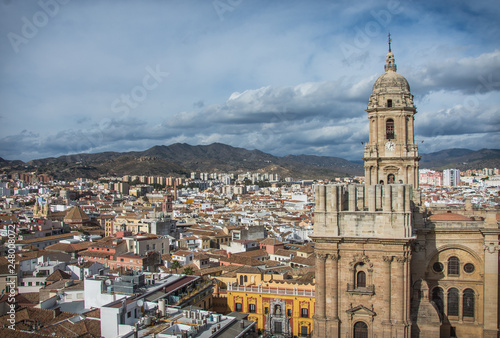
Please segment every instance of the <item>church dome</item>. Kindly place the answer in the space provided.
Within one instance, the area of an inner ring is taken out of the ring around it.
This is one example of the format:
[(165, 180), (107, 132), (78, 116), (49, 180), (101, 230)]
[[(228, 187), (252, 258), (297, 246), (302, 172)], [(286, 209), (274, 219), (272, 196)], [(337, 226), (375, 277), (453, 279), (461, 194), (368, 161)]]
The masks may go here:
[(389, 45), (389, 51), (386, 56), (385, 73), (378, 77), (373, 86), (368, 105), (368, 110), (375, 109), (401, 107), (415, 109), (413, 101), (413, 96), (410, 91), (410, 87), (405, 77), (397, 73), (397, 69), (393, 53), (390, 48), (390, 42)]
[(406, 93), (410, 93), (410, 88), (407, 80), (403, 76), (398, 73), (394, 71), (388, 71), (381, 75), (375, 82), (373, 86), (373, 93), (388, 92), (396, 91), (400, 92), (402, 91)]

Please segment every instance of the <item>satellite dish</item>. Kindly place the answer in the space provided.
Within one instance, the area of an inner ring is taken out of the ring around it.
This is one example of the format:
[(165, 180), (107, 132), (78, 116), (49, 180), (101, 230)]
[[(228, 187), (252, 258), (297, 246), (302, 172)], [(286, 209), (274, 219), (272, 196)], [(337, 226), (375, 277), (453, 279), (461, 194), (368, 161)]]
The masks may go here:
[(137, 302), (137, 306), (142, 307), (144, 303), (143, 299), (139, 299)]
[(109, 279), (108, 278), (105, 282), (105, 284), (109, 286), (112, 285), (112, 281)]

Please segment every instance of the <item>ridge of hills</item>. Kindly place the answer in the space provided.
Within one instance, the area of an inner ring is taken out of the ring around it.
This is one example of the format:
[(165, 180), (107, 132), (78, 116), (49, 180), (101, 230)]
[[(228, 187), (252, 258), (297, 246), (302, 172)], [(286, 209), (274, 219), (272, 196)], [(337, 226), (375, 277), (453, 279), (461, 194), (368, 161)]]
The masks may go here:
[[(309, 155), (296, 155), (276, 156), (257, 150), (249, 150), (218, 143), (194, 146), (184, 143), (176, 143), (168, 146), (158, 145), (143, 151), (121, 152), (86, 153), (32, 160), (28, 162), (3, 160), (0, 156), (0, 171), (4, 173), (17, 172), (34, 172), (38, 174), (46, 173), (57, 179), (67, 180), (79, 177), (96, 178), (100, 176), (117, 175), (178, 176), (176, 177), (189, 176), (190, 172), (222, 172), (241, 173), (246, 171), (276, 173), (284, 177), (290, 176), (296, 179), (320, 179), (347, 176), (363, 175), (364, 171), (362, 162), (354, 162), (336, 157)], [(438, 169), (455, 168), (462, 170), (487, 167), (492, 168), (500, 168), (500, 149), (483, 149), (476, 151), (460, 148), (443, 150), (428, 154), (423, 154), (420, 163), (420, 168)]]

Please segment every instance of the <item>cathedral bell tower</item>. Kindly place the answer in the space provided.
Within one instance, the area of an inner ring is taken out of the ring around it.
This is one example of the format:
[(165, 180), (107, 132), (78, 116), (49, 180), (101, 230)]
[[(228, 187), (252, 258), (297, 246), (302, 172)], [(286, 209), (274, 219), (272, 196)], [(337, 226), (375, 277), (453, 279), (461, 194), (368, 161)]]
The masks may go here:
[(415, 238), (412, 213), (414, 200), (414, 192), (418, 187), (418, 151), (413, 139), (413, 119), (416, 112), (408, 83), (405, 78), (397, 73), (390, 43), (386, 61), (385, 73), (376, 80), (367, 110), (369, 117), (369, 140), (364, 153), (366, 185), (356, 184), (316, 184), (315, 190), (314, 234), (310, 236), (315, 244), (315, 310), (313, 321), (315, 338), (350, 337), (370, 337), (409, 338), (412, 326), (410, 318), (410, 264), (412, 255), (411, 244)]
[(407, 80), (401, 75), (396, 72), (397, 68), (395, 62), (394, 55), (391, 50), (391, 41), (389, 35), (389, 50), (386, 57), (385, 72), (374, 83), (367, 110), (369, 122), (369, 140), (365, 147), (363, 159), (365, 163), (365, 177), (366, 185), (399, 183), (412, 185), (414, 189), (418, 189), (418, 163), (420, 159), (417, 146), (414, 140), (414, 117), (416, 110)]

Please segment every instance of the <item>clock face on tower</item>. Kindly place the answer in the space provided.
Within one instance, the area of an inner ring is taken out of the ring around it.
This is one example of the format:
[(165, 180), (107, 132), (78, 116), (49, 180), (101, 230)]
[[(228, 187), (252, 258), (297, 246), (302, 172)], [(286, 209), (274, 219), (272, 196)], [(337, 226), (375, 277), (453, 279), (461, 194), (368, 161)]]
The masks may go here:
[(391, 141), (388, 141), (385, 145), (386, 150), (390, 151), (394, 151), (395, 149), (395, 143)]

